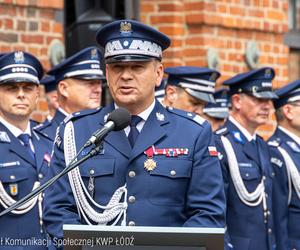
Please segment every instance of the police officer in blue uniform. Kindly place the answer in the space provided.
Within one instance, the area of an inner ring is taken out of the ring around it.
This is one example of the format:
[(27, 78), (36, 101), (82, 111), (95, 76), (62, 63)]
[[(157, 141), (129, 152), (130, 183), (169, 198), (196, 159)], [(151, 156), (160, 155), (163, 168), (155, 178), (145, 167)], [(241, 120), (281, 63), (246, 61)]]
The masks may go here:
[(40, 84), (44, 85), (46, 99), (48, 106), (49, 113), (47, 116), (47, 120), (50, 122), (53, 118), (56, 112), (58, 107), (59, 107), (58, 100), (57, 92), (56, 87), (57, 89), (57, 84), (56, 80), (54, 76), (45, 76), (40, 82)]
[(229, 238), (228, 247), (233, 247), (233, 249), (262, 250), (268, 250), (275, 249), (275, 241), (272, 214), (272, 191), (271, 168), (270, 158), (267, 143), (259, 136), (255, 132), (257, 127), (267, 122), (271, 109), (271, 100), (277, 96), (272, 91), (272, 80), (275, 75), (274, 69), (268, 67), (264, 67), (236, 75), (223, 83), (225, 86), (229, 86), (232, 108), (231, 113), (223, 128), (215, 132), (217, 135), (216, 142), (222, 169), (226, 195), (227, 199), (227, 213), (226, 219)]
[[(51, 150), (51, 141), (44, 138), (41, 135), (34, 127), (37, 124), (29, 119), (31, 114), (36, 107), (38, 96), (38, 85), (43, 73), (42, 66), (36, 57), (30, 54), (22, 51), (8, 53), (0, 58), (0, 152), (1, 156), (0, 165), (0, 211), (2, 211), (39, 186), (44, 180), (48, 173)], [(8, 247), (6, 239), (11, 239), (10, 243), (12, 244), (9, 249), (47, 249), (47, 239), (42, 220), (42, 206), (43, 196), (41, 195), (14, 210), (10, 213), (0, 218), (0, 248), (5, 249)]]
[(300, 177), (299, 173), (300, 169), (300, 79), (287, 85), (276, 91), (279, 98), (273, 102), (276, 110), (275, 114), (277, 119), (278, 125), (275, 132), (269, 140), (269, 144), (271, 149), (271, 159), (274, 169), (274, 183), (273, 181), (274, 193), (273, 199), (274, 205), (274, 219), (276, 231), (276, 236), (278, 249), (282, 250), (293, 249), (300, 249), (300, 234), (299, 230), (300, 212)]
[(203, 107), (208, 103), (213, 103), (214, 99), (213, 95), (215, 91), (216, 80), (220, 77), (220, 73), (215, 70), (207, 68), (198, 67), (182, 66), (176, 67), (170, 67), (165, 69), (165, 73), (168, 74), (165, 95), (163, 102), (164, 105), (183, 110), (196, 113), (204, 118)]
[(163, 78), (160, 85), (155, 87), (155, 97), (161, 104), (164, 98), (165, 93), (165, 89), (167, 78)]
[(104, 76), (100, 66), (101, 56), (100, 50), (96, 47), (89, 47), (82, 50), (53, 67), (47, 74), (51, 76), (54, 76), (57, 83), (58, 102), (59, 106), (55, 115), (51, 122), (46, 122), (38, 128), (44, 135), (54, 141), (57, 128), (64, 118), (70, 114), (85, 109), (90, 109), (99, 107), (101, 103), (101, 97), (102, 89), (101, 84)]
[[(111, 133), (104, 139), (103, 150), (95, 157), (82, 164), (79, 172), (74, 172), (63, 178), (46, 193), (47, 203), (45, 207), (45, 214), (47, 230), (52, 236), (62, 237), (62, 224), (84, 223), (111, 225), (146, 226), (203, 227), (225, 227), (225, 205), (224, 190), (221, 171), (210, 125), (202, 118), (194, 114), (170, 108), (166, 109), (154, 98), (154, 88), (160, 84), (163, 76), (162, 53), (170, 44), (169, 38), (155, 29), (133, 20), (119, 20), (103, 26), (97, 33), (97, 41), (105, 50), (106, 71), (108, 84), (114, 101), (113, 105), (95, 110), (81, 112), (65, 120), (61, 126), (55, 141), (53, 157), (51, 161), (54, 174), (60, 172), (82, 146), (95, 130), (103, 126), (109, 113), (117, 107), (127, 108), (132, 116), (131, 124), (123, 130)], [(65, 147), (66, 142), (74, 148)], [(84, 149), (80, 157), (87, 154)]]
[(211, 102), (206, 104), (203, 110), (203, 112), (205, 115), (205, 117), (211, 124), (213, 131), (215, 131), (221, 127), (222, 126), (223, 126), (226, 119), (229, 115), (229, 102), (228, 89), (224, 88), (222, 88), (217, 90), (214, 94), (214, 98), (215, 102)]

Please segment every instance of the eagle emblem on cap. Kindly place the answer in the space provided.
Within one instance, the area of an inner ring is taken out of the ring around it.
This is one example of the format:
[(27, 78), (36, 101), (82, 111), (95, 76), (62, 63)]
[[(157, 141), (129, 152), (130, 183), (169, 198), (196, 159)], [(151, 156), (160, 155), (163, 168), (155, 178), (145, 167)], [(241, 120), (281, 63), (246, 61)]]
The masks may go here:
[(265, 72), (265, 76), (266, 78), (270, 77), (272, 72), (271, 69), (266, 69)]
[(25, 61), (24, 54), (22, 51), (18, 51), (14, 53), (14, 61), (17, 63), (23, 63)]
[(132, 32), (131, 25), (131, 23), (127, 22), (121, 22), (120, 27), (120, 32), (123, 33), (127, 33)]
[(93, 59), (97, 60), (98, 58), (98, 56), (97, 49), (92, 49), (91, 52), (91, 59)]

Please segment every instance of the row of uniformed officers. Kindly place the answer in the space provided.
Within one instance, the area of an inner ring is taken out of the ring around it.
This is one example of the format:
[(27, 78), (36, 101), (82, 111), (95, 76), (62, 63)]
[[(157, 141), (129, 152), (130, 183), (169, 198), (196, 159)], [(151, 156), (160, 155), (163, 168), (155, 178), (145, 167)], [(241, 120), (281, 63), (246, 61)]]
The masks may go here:
[[(38, 59), (26, 52), (20, 51), (2, 54), (0, 58), (0, 212), (63, 170), (93, 133), (104, 125), (110, 113), (118, 107), (126, 108), (132, 116), (132, 123), (123, 130), (110, 132), (104, 140), (102, 149), (98, 154), (64, 176), (40, 195), (0, 219), (0, 249), (8, 248), (6, 239), (23, 239), (9, 246), (18, 249), (33, 249), (64, 248), (56, 240), (63, 237), (62, 224), (71, 224), (192, 227), (226, 228), (224, 249), (251, 250), (300, 249), (300, 175), (300, 81), (295, 81), (276, 91), (272, 92), (272, 81), (276, 75), (272, 68), (266, 67), (239, 74), (227, 80), (222, 84), (228, 87), (215, 92), (215, 83), (220, 75), (216, 70), (198, 67), (175, 67), (166, 69), (167, 79), (163, 81), (162, 51), (169, 47), (170, 41), (168, 37), (154, 29), (139, 22), (130, 20), (119, 20), (103, 26), (96, 34), (98, 44), (103, 47), (106, 66), (106, 77), (100, 67), (101, 53), (96, 47), (86, 48), (52, 68), (43, 80), (56, 114), (41, 125), (31, 121), (30, 117), (36, 106), (40, 81), (43, 75), (42, 67)], [(254, 131), (269, 120), (273, 101), (278, 126), (268, 144)], [(99, 107), (101, 100), (101, 84), (105, 77), (114, 102), (110, 106)], [(155, 99), (155, 88), (160, 86), (162, 81), (164, 95), (160, 101)], [(47, 244), (24, 244), (26, 239), (46, 240)], [(80, 153), (77, 160), (86, 155), (93, 146), (89, 146)], [(213, 124), (215, 135), (207, 119)], [(228, 95), (231, 107), (228, 111)]]

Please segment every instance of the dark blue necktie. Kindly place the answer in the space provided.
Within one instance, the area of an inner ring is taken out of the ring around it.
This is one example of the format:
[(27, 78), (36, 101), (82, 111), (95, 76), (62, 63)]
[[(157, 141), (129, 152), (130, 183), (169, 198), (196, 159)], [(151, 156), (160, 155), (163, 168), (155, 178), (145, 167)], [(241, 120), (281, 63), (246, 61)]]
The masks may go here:
[(131, 116), (130, 131), (128, 137), (129, 142), (132, 148), (133, 148), (135, 142), (139, 134), (139, 132), (137, 128), (136, 129), (137, 124), (143, 120), (141, 117), (134, 115)]
[(29, 153), (33, 160), (35, 160), (35, 155), (31, 148), (30, 143), (30, 136), (27, 134), (22, 134), (17, 137), (24, 143), (24, 147), (25, 147), (28, 153)]
[(250, 140), (251, 148), (253, 152), (255, 155), (255, 160), (256, 158), (259, 163), (259, 158), (258, 147), (257, 140), (253, 139), (251, 141)]

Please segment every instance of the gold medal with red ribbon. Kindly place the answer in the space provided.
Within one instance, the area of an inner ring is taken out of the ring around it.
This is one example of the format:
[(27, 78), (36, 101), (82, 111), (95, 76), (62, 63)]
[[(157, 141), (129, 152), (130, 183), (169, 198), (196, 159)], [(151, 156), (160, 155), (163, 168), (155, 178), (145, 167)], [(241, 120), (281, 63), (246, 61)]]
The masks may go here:
[(144, 163), (144, 168), (149, 172), (153, 170), (157, 167), (157, 165), (156, 161), (153, 160), (154, 150), (155, 149), (153, 145), (152, 147), (149, 148), (145, 151), (143, 152), (147, 155), (147, 159)]
[(144, 167), (147, 171), (151, 171), (155, 169), (157, 166), (157, 164), (155, 160), (153, 160), (153, 156), (156, 155), (164, 155), (167, 157), (176, 157), (180, 155), (188, 155), (188, 148), (161, 148), (163, 149), (156, 148), (153, 146), (152, 146), (145, 151), (143, 152), (147, 155), (147, 159), (144, 163)]

